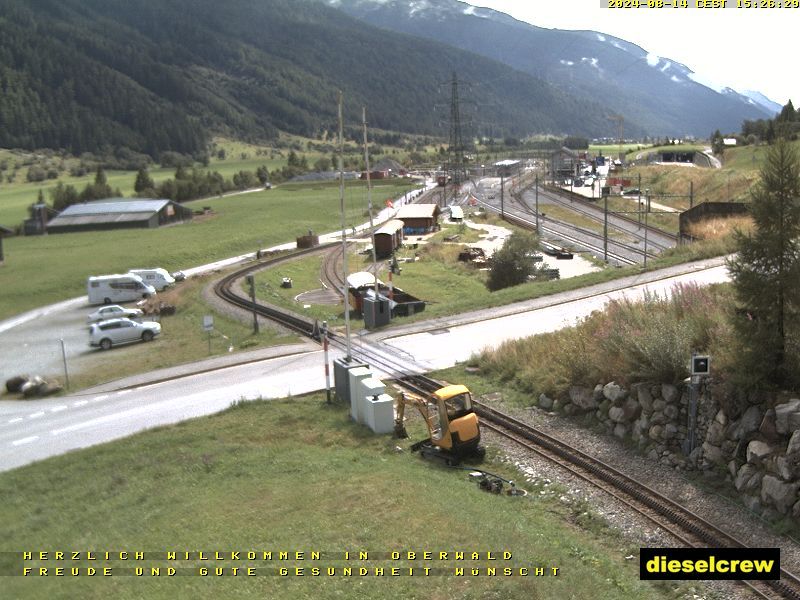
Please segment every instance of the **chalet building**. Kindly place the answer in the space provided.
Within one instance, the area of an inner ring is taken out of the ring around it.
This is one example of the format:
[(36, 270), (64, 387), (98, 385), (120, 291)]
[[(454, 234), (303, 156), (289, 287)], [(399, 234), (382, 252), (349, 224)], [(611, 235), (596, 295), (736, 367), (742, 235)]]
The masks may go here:
[(421, 234), (431, 232), (438, 228), (438, 218), (441, 212), (439, 206), (435, 204), (409, 204), (400, 208), (394, 218), (403, 221), (403, 232), (405, 235), (414, 234)]

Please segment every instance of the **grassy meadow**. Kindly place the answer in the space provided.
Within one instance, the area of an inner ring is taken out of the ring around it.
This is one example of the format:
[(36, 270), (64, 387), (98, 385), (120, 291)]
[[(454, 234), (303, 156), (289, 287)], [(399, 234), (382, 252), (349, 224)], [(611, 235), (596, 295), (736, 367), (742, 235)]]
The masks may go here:
[[(208, 206), (213, 210), (212, 215), (195, 217), (190, 223), (149, 230), (125, 230), (70, 233), (4, 239), (5, 264), (0, 270), (0, 319), (37, 307), (86, 293), (86, 278), (90, 275), (121, 272), (138, 267), (160, 266), (172, 271), (195, 266), (291, 241), (310, 230), (323, 233), (340, 227), (339, 185), (328, 183), (304, 184), (287, 184), (270, 190), (186, 203), (196, 210)], [(351, 181), (346, 188), (345, 214), (348, 226), (363, 222), (367, 204), (365, 183)], [(388, 183), (374, 186), (373, 198), (394, 197), (410, 189), (409, 182)]]
[[(366, 598), (574, 599), (617, 600), (673, 597), (687, 585), (639, 581), (636, 549), (608, 528), (584, 503), (541, 481), (521, 484), (532, 493), (524, 497), (499, 496), (480, 491), (464, 471), (427, 463), (406, 450), (412, 441), (377, 435), (351, 421), (348, 408), (324, 403), (324, 393), (279, 401), (243, 403), (220, 414), (165, 427), (0, 474), (0, 494), (5, 499), (0, 510), (0, 549), (2, 574), (22, 572), (22, 551), (106, 551), (145, 552), (144, 561), (79, 561), (80, 568), (110, 566), (117, 577), (3, 577), (4, 597), (29, 599), (90, 598)], [(290, 560), (212, 560), (167, 560), (166, 551), (214, 552), (291, 552)], [(256, 567), (256, 576), (198, 577), (199, 567)], [(512, 568), (545, 568), (545, 576), (486, 576), (487, 567)], [(447, 561), (391, 559), (392, 552), (450, 552)], [(124, 576), (124, 569), (176, 567), (180, 576)], [(484, 468), (521, 481), (506, 465), (488, 462)], [(453, 561), (454, 551), (482, 552), (478, 560)], [(482, 569), (483, 576), (454, 576), (457, 567)], [(343, 567), (368, 568), (367, 576), (342, 576)], [(312, 567), (334, 568), (336, 575), (311, 576)], [(511, 559), (487, 561), (486, 553), (511, 552)], [(344, 559), (345, 552), (367, 551), (367, 560)], [(419, 418), (410, 425), (411, 440), (423, 433)], [(57, 563), (36, 561), (25, 566), (56, 568)], [(290, 577), (274, 576), (280, 566), (292, 569)], [(435, 569), (427, 578), (421, 575), (423, 566)], [(392, 566), (401, 569), (402, 576), (390, 576)], [(305, 552), (305, 560), (295, 560), (294, 552)], [(304, 576), (293, 575), (296, 567), (305, 568)], [(321, 552), (320, 560), (311, 560), (311, 551)]]

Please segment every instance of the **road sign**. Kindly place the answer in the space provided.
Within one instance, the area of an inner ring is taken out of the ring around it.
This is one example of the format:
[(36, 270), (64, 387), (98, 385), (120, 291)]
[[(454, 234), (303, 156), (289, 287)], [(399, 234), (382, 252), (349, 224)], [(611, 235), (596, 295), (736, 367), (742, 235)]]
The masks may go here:
[(209, 315), (205, 315), (203, 318), (203, 330), (206, 331), (211, 331), (214, 329), (214, 325), (213, 316)]
[(703, 356), (697, 355), (692, 357), (692, 375), (708, 375), (710, 372), (710, 356)]

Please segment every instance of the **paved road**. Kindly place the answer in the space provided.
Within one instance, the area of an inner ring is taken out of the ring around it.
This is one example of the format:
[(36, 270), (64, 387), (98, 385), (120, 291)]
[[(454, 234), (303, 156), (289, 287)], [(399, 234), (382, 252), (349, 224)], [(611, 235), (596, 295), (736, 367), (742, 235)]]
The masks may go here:
[[(167, 375), (182, 375), (178, 379), (149, 383), (147, 374), (79, 394), (34, 401), (0, 401), (0, 470), (6, 470), (71, 450), (123, 437), (141, 430), (219, 411), (242, 399), (279, 398), (324, 389), (325, 378), (322, 355), (319, 350), (303, 351), (294, 346), (289, 356), (275, 356), (279, 349), (264, 349), (250, 356), (251, 361), (243, 365), (228, 365), (235, 357), (205, 360), (198, 375), (173, 371), (149, 374), (155, 381)], [(719, 259), (673, 268), (535, 300), (461, 315), (457, 324), (440, 319), (409, 325), (389, 333), (378, 333), (365, 336), (365, 342), (379, 346), (386, 352), (405, 359), (408, 369), (426, 370), (450, 366), (487, 346), (494, 346), (504, 340), (560, 328), (600, 307), (611, 298), (623, 295), (634, 297), (647, 290), (665, 293), (677, 282), (697, 281), (707, 283), (726, 280), (727, 275)], [(682, 269), (689, 272), (675, 276)], [(339, 354), (334, 349), (331, 359)], [(359, 347), (357, 338), (352, 346)]]

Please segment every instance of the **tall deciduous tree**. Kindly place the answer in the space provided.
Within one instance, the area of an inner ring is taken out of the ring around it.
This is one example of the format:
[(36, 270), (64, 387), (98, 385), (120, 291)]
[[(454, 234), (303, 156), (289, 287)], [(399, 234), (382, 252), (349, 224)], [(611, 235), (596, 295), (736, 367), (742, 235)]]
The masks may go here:
[(786, 387), (800, 384), (800, 244), (800, 159), (790, 144), (782, 139), (770, 148), (760, 175), (761, 179), (752, 194), (751, 213), (754, 223), (754, 229), (748, 233), (736, 232), (738, 254), (727, 262), (738, 300), (742, 307), (744, 316), (737, 317), (735, 325), (741, 344), (741, 371), (753, 384)]

